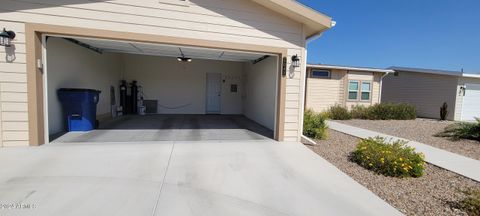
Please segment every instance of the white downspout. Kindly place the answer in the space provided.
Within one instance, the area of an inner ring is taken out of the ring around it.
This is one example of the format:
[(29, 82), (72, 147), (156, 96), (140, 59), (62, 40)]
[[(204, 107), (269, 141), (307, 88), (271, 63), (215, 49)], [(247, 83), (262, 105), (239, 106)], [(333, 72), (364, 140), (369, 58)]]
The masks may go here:
[(378, 103), (381, 103), (382, 99), (383, 85), (383, 78), (390, 74), (390, 72), (387, 72), (383, 75), (382, 76), (380, 80), (380, 87), (379, 96)]

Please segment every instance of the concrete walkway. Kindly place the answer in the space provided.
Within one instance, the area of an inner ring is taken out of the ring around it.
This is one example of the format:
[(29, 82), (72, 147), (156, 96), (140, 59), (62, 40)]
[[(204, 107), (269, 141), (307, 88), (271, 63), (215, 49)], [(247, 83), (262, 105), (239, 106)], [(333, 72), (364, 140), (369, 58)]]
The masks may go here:
[(328, 124), (331, 129), (347, 134), (364, 139), (365, 138), (374, 137), (379, 136), (384, 137), (393, 141), (398, 140), (404, 140), (408, 141), (408, 145), (414, 147), (417, 152), (421, 152), (425, 154), (425, 159), (427, 162), (459, 174), (472, 179), (480, 182), (480, 161), (447, 151), (437, 148), (431, 146), (426, 144), (397, 137), (384, 134), (377, 132), (356, 127), (336, 122), (330, 121), (329, 120)]
[[(207, 215), (211, 216), (260, 215), (401, 215), (398, 211), (332, 165), (299, 143), (280, 143), (273, 141), (226, 141), (178, 142), (168, 141), (145, 143), (107, 143), (53, 144), (39, 147), (13, 148), (0, 148), (0, 215), (59, 215), (63, 216), (76, 215), (80, 216), (91, 215), (145, 215), (180, 216)], [(26, 204), (23, 209), (14, 204)]]

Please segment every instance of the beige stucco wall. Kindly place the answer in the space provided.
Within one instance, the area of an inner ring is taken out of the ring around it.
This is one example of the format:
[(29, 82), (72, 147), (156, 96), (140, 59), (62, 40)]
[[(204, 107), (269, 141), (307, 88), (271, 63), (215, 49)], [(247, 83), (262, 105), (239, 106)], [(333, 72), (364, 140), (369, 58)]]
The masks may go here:
[(469, 83), (480, 84), (480, 79), (478, 78), (471, 78), (462, 77), (458, 78), (458, 83), (456, 93), (455, 109), (454, 114), (454, 120), (459, 121), (461, 120), (462, 114), (463, 97), (463, 93), (460, 88), (466, 84), (467, 83)]
[(447, 102), (450, 111), (446, 119), (453, 120), (454, 118), (457, 87), (457, 77), (445, 75), (438, 75), (422, 73), (408, 72), (400, 71), (398, 76), (390, 75), (384, 78), (383, 85), (382, 102), (407, 103), (414, 105), (417, 109), (417, 114), (419, 117), (434, 118), (440, 118), (440, 108), (444, 102)]
[[(303, 25), (269, 9), (262, 7), (251, 1), (237, 0), (194, 0), (186, 1), (162, 0), (158, 1), (150, 0), (143, 1), (127, 0), (74, 2), (59, 0), (28, 1), (3, 1), (0, 10), (0, 16), (11, 21), (0, 21), (2, 26), (17, 33), (14, 51), (9, 51), (17, 56), (13, 62), (5, 62), (0, 58), (0, 85), (5, 86), (5, 83), (15, 83), (19, 85), (6, 85), (0, 94), (2, 121), (1, 127), (2, 145), (6, 146), (23, 145), (28, 145), (28, 122), (26, 76), (25, 29), (24, 23), (37, 23), (116, 31), (199, 39), (279, 47), (288, 49), (288, 72), (286, 83), (287, 88), (286, 99), (285, 122), (283, 126), (285, 131), (284, 137), (286, 141), (298, 141), (301, 133), (299, 129), (302, 114), (301, 109), (303, 95), (301, 77), (305, 75), (303, 67), (297, 68), (291, 68), (290, 58), (297, 53), (305, 64), (305, 32)], [(5, 55), (6, 50), (0, 50), (0, 55)]]
[[(317, 112), (322, 112), (335, 105), (340, 105), (348, 108), (357, 105), (369, 106), (381, 102), (379, 101), (380, 87), (380, 80), (383, 73), (379, 73), (359, 71), (352, 71), (333, 69), (327, 69), (330, 71), (331, 75), (330, 79), (325, 79), (311, 78), (309, 73), (312, 69), (308, 69), (307, 88), (306, 107)], [(368, 81), (372, 81), (372, 86), (371, 101), (353, 101), (347, 100), (347, 96), (348, 80)]]
[(50, 135), (64, 131), (66, 122), (62, 114), (62, 107), (57, 95), (57, 90), (61, 88), (83, 88), (100, 90), (101, 92), (97, 106), (97, 115), (100, 116), (111, 113), (110, 96), (110, 86), (114, 86), (117, 91), (117, 102), (119, 97), (118, 92), (118, 85), (122, 68), (120, 63), (121, 55), (109, 53), (99, 54), (79, 46), (60, 38), (49, 37), (47, 44), (47, 62), (48, 110), (49, 132)]
[[(145, 95), (145, 99), (158, 100), (158, 113), (165, 114), (205, 114), (206, 106), (205, 102), (206, 96), (206, 73), (218, 73), (222, 74), (221, 92), (221, 114), (242, 114), (242, 101), (241, 92), (243, 63), (239, 62), (204, 60), (196, 59), (189, 63), (179, 63), (176, 58), (152, 56), (124, 54), (122, 58), (125, 66), (124, 74), (123, 78), (130, 82), (133, 80), (138, 80), (138, 85), (142, 86)], [(238, 92), (234, 93), (230, 92), (230, 84), (238, 84)]]
[(277, 69), (278, 65), (276, 57), (271, 57), (256, 64), (249, 62), (244, 63), (244, 74), (245, 86), (243, 92), (244, 103), (243, 104), (243, 112), (245, 116), (259, 123), (272, 130), (275, 128), (275, 117), (277, 85)]

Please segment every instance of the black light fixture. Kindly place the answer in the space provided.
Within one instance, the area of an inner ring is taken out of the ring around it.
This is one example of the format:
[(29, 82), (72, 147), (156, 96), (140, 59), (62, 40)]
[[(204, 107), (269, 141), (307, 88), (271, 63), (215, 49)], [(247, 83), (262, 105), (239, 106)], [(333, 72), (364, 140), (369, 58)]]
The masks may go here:
[(294, 57), (293, 55), (291, 59), (292, 61), (292, 66), (296, 68), (296, 67), (300, 67), (300, 57), (299, 59), (298, 55), (294, 55)]
[(192, 62), (192, 59), (190, 58), (185, 57), (185, 56), (182, 50), (180, 49), (182, 48), (179, 48), (181, 55), (180, 57), (177, 57), (177, 60), (180, 62)]
[(2, 32), (0, 34), (0, 46), (10, 47), (11, 46), (11, 42), (15, 37), (16, 36), (15, 32), (11, 31), (8, 31), (4, 28)]

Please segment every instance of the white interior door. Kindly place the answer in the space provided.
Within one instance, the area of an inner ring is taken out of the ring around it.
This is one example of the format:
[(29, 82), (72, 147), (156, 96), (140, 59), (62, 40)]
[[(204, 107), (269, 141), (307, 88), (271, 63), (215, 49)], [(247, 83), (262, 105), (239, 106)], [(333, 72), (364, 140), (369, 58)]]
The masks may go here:
[(221, 87), (221, 74), (219, 73), (207, 73), (207, 78), (206, 99), (206, 113), (211, 114), (220, 114), (220, 109)]
[(480, 118), (480, 84), (473, 84), (467, 83), (466, 86), (465, 94), (463, 98), (462, 113), (462, 120), (466, 121), (470, 121), (475, 120), (475, 117)]

